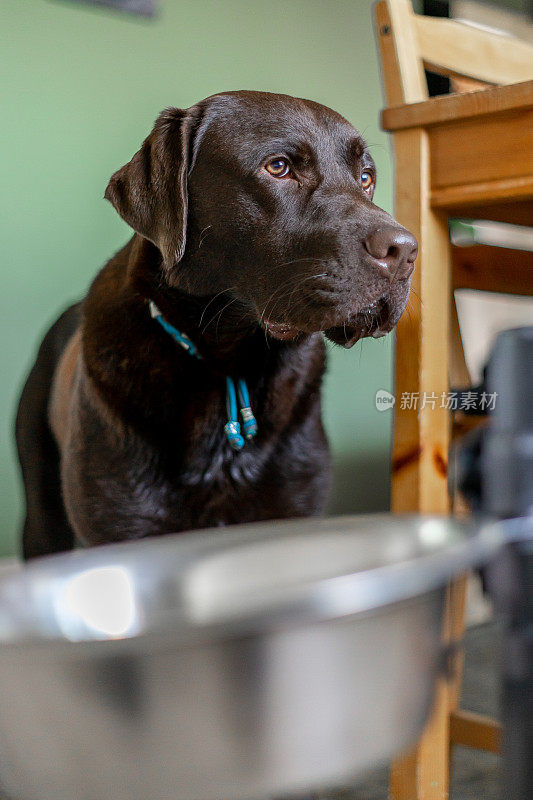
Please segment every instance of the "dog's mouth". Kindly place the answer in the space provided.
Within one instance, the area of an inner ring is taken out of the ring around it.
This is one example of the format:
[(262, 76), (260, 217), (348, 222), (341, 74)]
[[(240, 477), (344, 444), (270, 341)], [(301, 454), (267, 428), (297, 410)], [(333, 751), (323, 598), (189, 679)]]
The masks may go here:
[(268, 335), (278, 340), (285, 341), (291, 340), (304, 333), (303, 331), (284, 323), (278, 323), (267, 321), (261, 323), (267, 334)]
[[(395, 325), (390, 321), (391, 315), (388, 301), (384, 298), (379, 298), (367, 307), (351, 315), (341, 324), (324, 329), (325, 336), (331, 341), (346, 348), (350, 348), (359, 340), (366, 337), (381, 338), (391, 331)], [(262, 321), (261, 325), (269, 336), (281, 341), (287, 341), (295, 339), (299, 336), (309, 334), (311, 331), (298, 328), (285, 323)]]
[(343, 325), (330, 327), (324, 331), (327, 338), (333, 342), (348, 349), (361, 339), (366, 337), (381, 338), (390, 332), (394, 326), (388, 300), (381, 298), (362, 310), (350, 316)]

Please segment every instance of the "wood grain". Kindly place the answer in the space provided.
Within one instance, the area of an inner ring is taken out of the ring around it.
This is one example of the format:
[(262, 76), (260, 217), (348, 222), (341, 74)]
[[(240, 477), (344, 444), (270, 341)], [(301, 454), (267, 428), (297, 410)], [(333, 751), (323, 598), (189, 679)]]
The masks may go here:
[(404, 103), (415, 103), (428, 97), (427, 85), (422, 62), (418, 54), (418, 40), (415, 19), (410, 0), (387, 0), (387, 7), (390, 19), (397, 65), (399, 72), (401, 89)]
[[(382, 112), (382, 128), (394, 133), (396, 217), (418, 237), (420, 248), (408, 307), (396, 330), (396, 398), (393, 448), (392, 507), (395, 512), (447, 513), (450, 509), (447, 475), (451, 420), (446, 408), (419, 405), (424, 394), (438, 397), (449, 390), (449, 369), (461, 383), (468, 380), (453, 303), (452, 285), (499, 290), (506, 278), (510, 290), (529, 287), (529, 268), (518, 274), (524, 259), (496, 251), (484, 270), (483, 254), (472, 248), (455, 248), (453, 272), (447, 221), (450, 214), (531, 224), (533, 204), (533, 81), (473, 91), (473, 80), (502, 83), (533, 77), (533, 48), (467, 28), (449, 20), (430, 20), (414, 15), (409, 0), (387, 0), (377, 5), (376, 22), (386, 96), (390, 107)], [(458, 710), (463, 656), (459, 650), (452, 660), (452, 675), (438, 682), (434, 711), (418, 746), (391, 766), (390, 800), (448, 800), (450, 748), (456, 743), (493, 749), (497, 736), (496, 724)], [(459, 642), (463, 634), (466, 580), (462, 577), (447, 588), (443, 636), (447, 643)], [(470, 78), (455, 83), (469, 90), (467, 94), (451, 95), (428, 100), (423, 71), (423, 63), (445, 74)], [(417, 407), (403, 407), (403, 395), (419, 397)]]
[(533, 183), (533, 107), (531, 110), (511, 111), (445, 123), (432, 128), (429, 132), (431, 155), (431, 190), (434, 194), (447, 187), (490, 184), (491, 196), (495, 195), (495, 188), (501, 198), (518, 187), (518, 191), (529, 182)]
[[(434, 212), (429, 205), (429, 142), (424, 131), (399, 133), (395, 138), (396, 174), (396, 215), (399, 221), (417, 236), (420, 248), (412, 284), (412, 292), (408, 307), (396, 330), (396, 413), (394, 431), (393, 456), (397, 468), (393, 475), (392, 488), (392, 506), (394, 511), (415, 511), (430, 513), (446, 513), (449, 508), (445, 470), (450, 434), (447, 409), (423, 404), (423, 396), (438, 395), (448, 391), (450, 267), (447, 217)], [(418, 395), (418, 408), (402, 408), (402, 397), (408, 394)], [(415, 454), (415, 459), (407, 458), (411, 453)]]
[(465, 288), (483, 291), (490, 291), (528, 296), (533, 295), (533, 252), (481, 245), (452, 248), (452, 283), (454, 288)]
[(451, 76), (465, 76), (489, 83), (498, 84), (510, 84), (533, 79), (533, 46), (512, 36), (500, 35), (454, 20), (414, 15), (414, 23), (416, 28), (419, 54), (427, 68), (438, 73)]
[[(532, 220), (531, 203), (533, 196), (533, 178), (529, 176), (521, 176), (510, 179), (498, 179), (473, 183), (466, 181), (465, 183), (436, 189), (431, 192), (431, 205), (448, 211), (450, 216), (461, 216), (476, 217), (480, 219), (504, 221), (530, 225)], [(509, 207), (499, 215), (494, 214), (494, 207), (500, 200), (502, 204), (514, 204), (513, 208)]]
[(391, 132), (408, 128), (429, 127), (449, 121), (456, 121), (482, 115), (490, 115), (515, 110), (521, 111), (533, 108), (533, 79), (526, 82), (460, 94), (441, 96), (420, 102), (384, 109), (381, 114), (381, 125), (383, 129)]
[(501, 726), (491, 718), (461, 710), (457, 710), (451, 713), (450, 724), (450, 740), (452, 745), (460, 745), (496, 753), (501, 753), (501, 741), (502, 731)]
[(380, 52), (381, 72), (381, 77), (384, 87), (387, 105), (393, 106), (405, 103), (405, 99), (395, 47), (392, 29), (392, 24), (386, 1), (382, 0), (376, 4), (374, 11), (376, 38)]

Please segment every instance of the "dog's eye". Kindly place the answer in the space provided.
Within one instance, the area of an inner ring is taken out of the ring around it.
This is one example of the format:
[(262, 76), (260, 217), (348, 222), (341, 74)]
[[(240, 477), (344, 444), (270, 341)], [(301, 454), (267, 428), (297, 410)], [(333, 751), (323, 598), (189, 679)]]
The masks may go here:
[(368, 192), (372, 188), (374, 180), (373, 175), (370, 171), (366, 170), (361, 173), (361, 183), (364, 190)]
[(265, 169), (273, 176), (277, 178), (283, 178), (287, 176), (290, 172), (290, 167), (288, 163), (285, 159), (281, 158), (275, 158), (269, 162), (265, 165)]

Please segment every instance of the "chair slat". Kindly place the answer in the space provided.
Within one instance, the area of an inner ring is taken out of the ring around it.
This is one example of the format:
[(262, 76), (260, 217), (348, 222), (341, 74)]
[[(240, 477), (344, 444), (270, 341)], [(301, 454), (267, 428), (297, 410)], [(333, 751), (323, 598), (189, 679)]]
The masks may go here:
[(426, 68), (444, 75), (468, 77), (491, 84), (511, 84), (533, 79), (533, 46), (514, 37), (493, 33), (453, 20), (413, 15), (418, 41), (418, 53)]
[(388, 0), (387, 5), (391, 23), (391, 27), (403, 94), (405, 103), (415, 103), (428, 98), (427, 85), (421, 59), (417, 57), (418, 47), (418, 36), (415, 23), (416, 19), (411, 6), (410, 0)]

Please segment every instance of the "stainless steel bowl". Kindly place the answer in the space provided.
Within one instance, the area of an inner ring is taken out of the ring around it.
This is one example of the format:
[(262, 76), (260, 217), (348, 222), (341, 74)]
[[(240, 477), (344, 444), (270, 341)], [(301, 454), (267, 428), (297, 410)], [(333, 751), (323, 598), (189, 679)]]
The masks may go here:
[(415, 740), (427, 716), (441, 652), (440, 637), (442, 588), (450, 577), (473, 564), (484, 562), (500, 543), (497, 527), (472, 536), (460, 525), (440, 518), (402, 518), (377, 515), (251, 525), (116, 545), (44, 559), (0, 576), (0, 780), (8, 794), (23, 800), (229, 800), (264, 797), (345, 783), (369, 766), (388, 759)]

